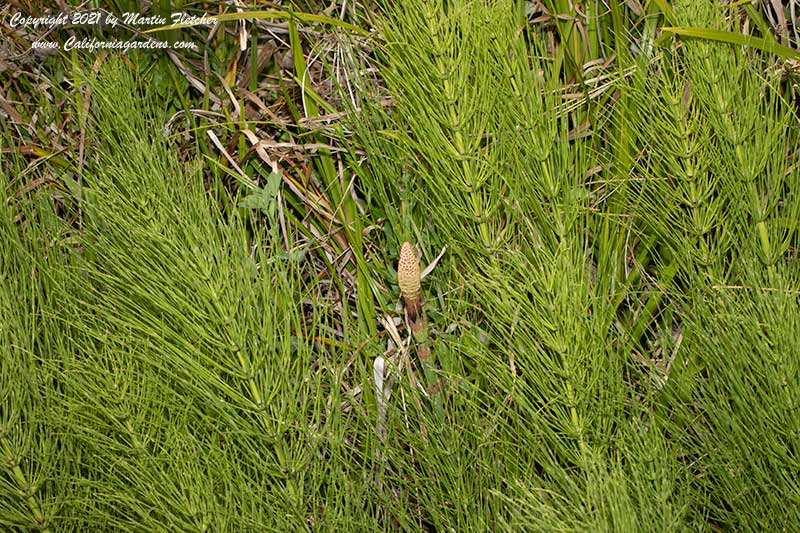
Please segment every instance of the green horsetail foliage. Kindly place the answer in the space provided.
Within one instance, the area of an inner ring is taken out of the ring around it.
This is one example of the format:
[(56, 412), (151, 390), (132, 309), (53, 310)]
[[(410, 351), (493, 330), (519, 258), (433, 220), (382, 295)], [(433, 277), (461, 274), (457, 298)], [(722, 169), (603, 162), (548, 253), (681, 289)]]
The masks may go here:
[[(6, 468), (3, 472), (2, 520), (10, 527), (53, 530), (194, 531), (296, 530), (322, 523), (360, 528), (369, 527), (369, 501), (362, 498), (370, 466), (353, 440), (361, 423), (355, 411), (343, 412), (340, 377), (330, 365), (342, 352), (323, 362), (312, 348), (320, 321), (300, 304), (312, 287), (301, 287), (295, 264), (280, 252), (275, 219), (256, 219), (246, 210), (224, 213), (206, 197), (200, 173), (181, 168), (158, 126), (164, 121), (122, 65), (107, 67), (93, 83), (93, 137), (79, 199), (83, 214), (82, 231), (42, 224), (37, 211), (15, 225), (15, 211), (3, 204), (3, 306), (11, 315), (3, 330), (3, 445)], [(3, 185), (6, 198), (17, 184), (6, 175)]]
[[(49, 187), (27, 187), (28, 167), (4, 150), (0, 194), (0, 526), (12, 531), (791, 531), (800, 529), (800, 321), (798, 117), (779, 63), (765, 52), (703, 39), (659, 40), (656, 23), (726, 32), (744, 31), (736, 7), (705, 1), (654, 2), (637, 22), (616, 2), (542, 2), (561, 17), (541, 33), (527, 18), (530, 2), (405, 0), (381, 3), (369, 57), (349, 56), (354, 91), (341, 100), (352, 107), (337, 127), (346, 151), (336, 166), (327, 148), (308, 169), (320, 190), (355, 182), (338, 193), (348, 227), (309, 239), (302, 208), (280, 173), (238, 177), (228, 192), (204, 181), (206, 159), (181, 156), (165, 135), (163, 106), (130, 62), (113, 60), (73, 83), (92, 89), (84, 165), (78, 174), (67, 172)], [(579, 30), (577, 3), (594, 15), (585, 39)], [(289, 26), (292, 48), (303, 51), (295, 20)], [(325, 256), (334, 237), (342, 257)], [(602, 58), (602, 77), (588, 63)]]
[[(438, 464), (452, 453), (446, 444), (426, 455), (426, 465), (408, 471), (402, 481), (429, 496), (451, 495), (428, 510), (438, 527), (555, 531), (612, 531), (793, 528), (800, 488), (795, 459), (797, 418), (790, 396), (798, 391), (796, 337), (798, 201), (796, 115), (781, 90), (779, 75), (763, 77), (764, 60), (750, 50), (703, 41), (669, 43), (645, 55), (647, 36), (617, 35), (617, 73), (611, 72), (614, 106), (589, 99), (572, 108), (564, 103), (564, 47), (551, 49), (527, 30), (522, 7), (512, 2), (408, 2), (387, 4), (381, 68), (396, 105), (389, 111), (366, 104), (372, 123), (359, 131), (373, 167), (362, 171), (364, 181), (402, 208), (401, 218), (388, 217), (393, 235), (423, 234), (431, 257), (446, 244), (450, 259), (434, 271), (444, 293), (460, 296), (441, 299), (450, 311), (471, 317), (454, 338), (433, 342), (433, 351), (461, 388), (452, 397), (450, 438), (472, 451), (466, 472), (451, 458), (456, 475), (442, 476)], [(675, 24), (730, 30), (734, 19), (712, 2), (677, 2), (672, 13)], [(760, 413), (758, 424), (746, 409), (750, 405)], [(420, 471), (436, 484), (417, 482)]]

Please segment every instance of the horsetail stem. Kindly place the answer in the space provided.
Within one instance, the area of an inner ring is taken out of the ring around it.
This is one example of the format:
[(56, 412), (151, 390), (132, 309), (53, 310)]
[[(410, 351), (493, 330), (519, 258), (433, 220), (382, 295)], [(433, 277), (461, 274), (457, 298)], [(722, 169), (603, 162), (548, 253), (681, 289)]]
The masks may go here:
[(437, 412), (441, 411), (441, 401), (437, 394), (439, 387), (438, 378), (434, 369), (435, 364), (428, 336), (427, 321), (422, 307), (423, 301), (421, 286), (421, 278), (419, 262), (410, 243), (406, 241), (402, 244), (398, 264), (398, 283), (406, 309), (408, 324), (417, 345), (417, 352), (425, 378), (427, 392), (434, 397), (434, 402)]

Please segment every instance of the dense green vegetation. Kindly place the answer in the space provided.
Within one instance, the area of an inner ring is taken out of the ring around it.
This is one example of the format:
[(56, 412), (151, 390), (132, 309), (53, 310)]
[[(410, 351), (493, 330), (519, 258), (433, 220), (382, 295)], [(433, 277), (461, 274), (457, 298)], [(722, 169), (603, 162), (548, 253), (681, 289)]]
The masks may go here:
[[(371, 5), (297, 6), (268, 15), (277, 38), (251, 20), (205, 43), (212, 72), (201, 79), (197, 55), (86, 53), (51, 57), (34, 72), (4, 77), (0, 231), (0, 525), (13, 531), (686, 531), (800, 530), (800, 272), (797, 255), (800, 218), (799, 143), (789, 27), (772, 28), (777, 12), (707, 1), (613, 2), (405, 0)], [(425, 335), (404, 310), (396, 270), (401, 244), (411, 241), (423, 268)], [(197, 38), (198, 27), (168, 30)], [(56, 136), (54, 123), (72, 135)]]

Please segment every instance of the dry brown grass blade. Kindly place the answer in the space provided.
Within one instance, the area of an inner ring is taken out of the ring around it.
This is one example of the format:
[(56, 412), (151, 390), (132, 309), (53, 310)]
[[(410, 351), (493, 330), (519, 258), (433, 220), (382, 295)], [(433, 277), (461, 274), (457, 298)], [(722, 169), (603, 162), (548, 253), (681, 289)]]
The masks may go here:
[(226, 159), (229, 163), (238, 173), (242, 181), (252, 189), (256, 189), (258, 187), (258, 183), (247, 175), (239, 166), (222, 144), (214, 132), (210, 128), (206, 132), (208, 136), (220, 152)]
[(16, 110), (8, 101), (5, 97), (3, 93), (2, 88), (0, 88), (0, 106), (3, 110), (14, 123), (19, 124), (23, 124), (24, 120), (20, 114)]
[(166, 52), (179, 71), (187, 80), (190, 85), (203, 95), (208, 94), (211, 101), (218, 105), (221, 105), (221, 100), (207, 88), (203, 82), (191, 73), (189, 69), (185, 66), (176, 53), (172, 50), (167, 50)]

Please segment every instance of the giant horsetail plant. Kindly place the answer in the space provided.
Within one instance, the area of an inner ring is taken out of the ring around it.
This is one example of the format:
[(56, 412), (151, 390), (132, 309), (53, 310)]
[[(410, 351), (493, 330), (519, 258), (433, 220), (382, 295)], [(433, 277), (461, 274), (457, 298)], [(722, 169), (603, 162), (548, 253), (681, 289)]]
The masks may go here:
[(428, 394), (433, 395), (438, 391), (438, 380), (434, 370), (435, 362), (432, 354), (429, 337), (427, 321), (423, 307), (424, 299), (421, 286), (421, 276), (419, 262), (410, 243), (406, 241), (402, 245), (398, 261), (398, 283), (405, 306), (407, 322), (416, 343), (418, 354), (423, 372), (425, 376)]
[[(130, 50), (124, 59), (78, 53), (41, 82), (47, 70), (0, 72), (5, 121), (0, 121), (0, 469), (0, 531), (241, 531), (350, 530), (380, 533), (428, 531), (800, 531), (799, 399), (800, 395), (800, 183), (797, 73), (753, 43), (769, 41), (775, 10), (714, 0), (635, 2), (380, 0), (353, 4), (334, 19), (299, 9), (265, 11), (272, 20), (289, 17), (286, 44), (255, 23), (246, 26), (251, 55), (242, 54), (240, 31), (219, 31), (196, 52), (210, 52), (208, 63), (173, 51), (185, 83), (141, 50)], [(370, 38), (327, 33), (326, 25), (345, 30), (350, 18), (365, 24)], [(55, 154), (48, 126), (66, 120)], [(664, 39), (665, 24), (695, 39)], [(779, 30), (787, 44), (796, 23)], [(707, 42), (709, 34), (739, 39)]]

